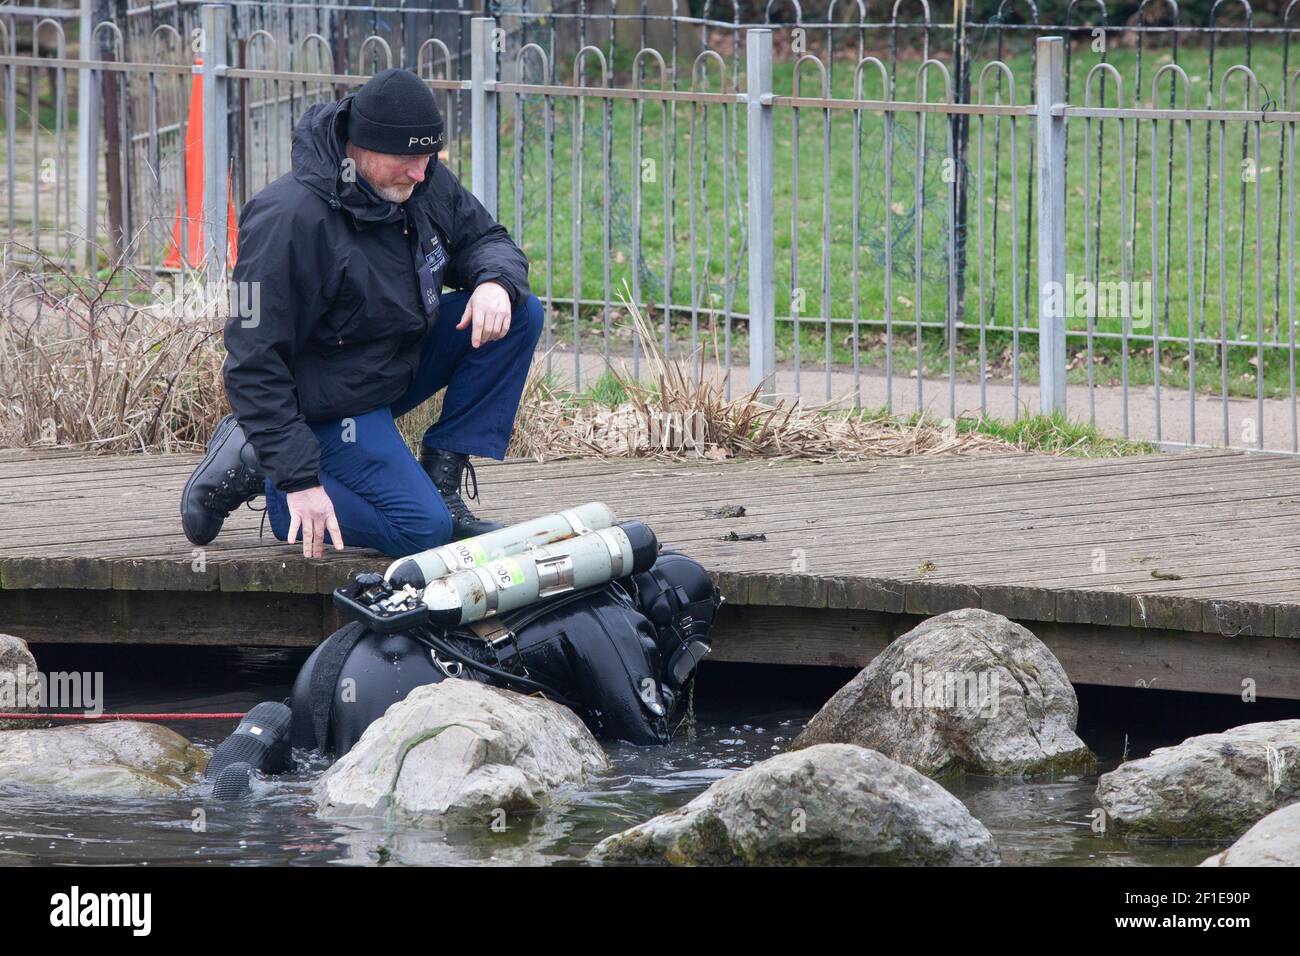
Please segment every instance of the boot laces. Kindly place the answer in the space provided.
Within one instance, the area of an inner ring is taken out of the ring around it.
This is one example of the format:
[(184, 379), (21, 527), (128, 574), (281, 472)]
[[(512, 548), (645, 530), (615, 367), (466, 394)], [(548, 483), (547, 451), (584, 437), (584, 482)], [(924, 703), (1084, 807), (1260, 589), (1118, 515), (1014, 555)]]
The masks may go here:
[(462, 497), (461, 490), (472, 500), (478, 501), (478, 486), (475, 468), (467, 456), (461, 459), (446, 457), (438, 464), (439, 479), (434, 482), (455, 521), (476, 520), (476, 516), (472, 512)]
[(464, 467), (461, 484), (466, 496), (472, 500), (478, 501), (478, 486), (475, 468), (473, 464), (467, 458), (464, 463)]
[(216, 486), (207, 496), (205, 505), (213, 510), (224, 510), (228, 513), (241, 504), (246, 504), (264, 492), (264, 479), (248, 468), (230, 468), (225, 472)]

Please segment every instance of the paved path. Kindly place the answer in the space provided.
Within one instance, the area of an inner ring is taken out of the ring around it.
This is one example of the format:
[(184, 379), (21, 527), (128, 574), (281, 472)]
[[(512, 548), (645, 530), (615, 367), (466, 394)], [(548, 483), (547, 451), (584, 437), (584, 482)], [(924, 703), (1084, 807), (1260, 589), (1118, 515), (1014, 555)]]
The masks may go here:
[[(1129, 388), (1126, 429), (1124, 392), (1121, 387), (1097, 387), (1092, 390), (1094, 410), (1089, 404), (1089, 390), (1084, 384), (1067, 388), (1067, 405), (1071, 420), (1094, 421), (1105, 435), (1160, 443), (1167, 447), (1191, 445), (1291, 452), (1300, 451), (1295, 405), (1288, 399), (1265, 399), (1262, 418), (1256, 399), (1231, 399), (1227, 404), (1227, 438), (1225, 442), (1224, 404), (1218, 396), (1199, 394), (1195, 403), (1193, 432), (1191, 403), (1186, 388), (1161, 387), (1158, 422), (1154, 387), (1148, 386)], [(908, 416), (920, 407), (939, 418), (949, 417), (953, 407), (957, 414), (978, 414), (982, 405), (979, 382), (957, 382), (951, 406), (947, 377), (930, 375), (923, 383), (922, 399), (919, 405), (915, 377), (894, 375), (892, 386), (882, 371), (862, 370), (860, 381), (862, 407), (883, 407), (891, 397), (896, 413)], [(1005, 379), (987, 381), (984, 406), (990, 416), (1006, 420), (1015, 417), (1017, 406), (1022, 414), (1039, 411), (1039, 392), (1036, 384), (1021, 385), (1017, 393)], [(798, 383), (807, 402), (820, 405), (828, 400), (825, 367), (804, 365)], [(836, 368), (832, 370), (830, 392), (832, 405), (852, 405), (854, 390), (853, 372)], [(556, 351), (550, 357), (557, 380), (573, 382), (573, 353)], [(776, 386), (778, 394), (789, 399), (797, 394), (794, 368), (784, 366), (777, 371)], [(581, 356), (582, 382), (591, 382), (605, 367), (603, 356), (595, 352)], [(749, 390), (748, 366), (737, 365), (732, 372), (733, 396)], [(707, 364), (706, 370), (720, 376), (719, 367)]]

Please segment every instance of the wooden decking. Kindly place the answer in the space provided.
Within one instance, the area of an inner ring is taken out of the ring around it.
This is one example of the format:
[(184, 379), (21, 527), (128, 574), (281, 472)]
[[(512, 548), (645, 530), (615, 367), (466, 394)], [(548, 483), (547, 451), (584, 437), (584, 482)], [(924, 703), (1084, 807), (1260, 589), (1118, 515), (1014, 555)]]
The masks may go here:
[[(1076, 682), (1238, 693), (1249, 679), (1260, 697), (1300, 697), (1300, 460), (1229, 452), (1204, 452), (1143, 458), (1085, 460), (1024, 456), (879, 460), (856, 464), (572, 462), (483, 464), (478, 468), (485, 514), (512, 521), (589, 500), (604, 500), (622, 517), (646, 520), (666, 545), (688, 552), (715, 572), (728, 603), (713, 655), (722, 660), (860, 666), (922, 616), (975, 605), (1021, 620), (1051, 646)], [(311, 644), (338, 625), (326, 595), (355, 570), (381, 568), (388, 560), (356, 549), (313, 562), (258, 529), (259, 515), (245, 509), (232, 518), (216, 543), (197, 551), (181, 535), (177, 508), (181, 486), (198, 458), (185, 455), (111, 457), (0, 450), (0, 630), (40, 642)], [(709, 517), (709, 510), (743, 505), (744, 517)]]

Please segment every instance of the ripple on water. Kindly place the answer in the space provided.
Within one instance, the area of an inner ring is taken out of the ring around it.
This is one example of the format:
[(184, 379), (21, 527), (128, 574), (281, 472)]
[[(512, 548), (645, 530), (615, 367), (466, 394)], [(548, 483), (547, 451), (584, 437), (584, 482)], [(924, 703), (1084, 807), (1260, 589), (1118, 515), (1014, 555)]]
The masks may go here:
[[(579, 862), (599, 839), (684, 804), (717, 781), (785, 749), (817, 707), (762, 700), (699, 701), (692, 735), (683, 723), (670, 746), (641, 748), (617, 743), (607, 745), (612, 768), (581, 789), (567, 793), (550, 813), (507, 820), (503, 831), (484, 826), (443, 829), (387, 828), (382, 820), (324, 822), (312, 816), (311, 784), (325, 764), (319, 760), (302, 766), (299, 773), (255, 784), (253, 797), (231, 805), (212, 802), (204, 785), (166, 798), (115, 800), (68, 797), (53, 801), (48, 792), (0, 785), (0, 864), (128, 863), (217, 865), (292, 864), (570, 864)], [(1224, 844), (1127, 841), (1095, 834), (1090, 827), (1095, 774), (1011, 780), (971, 777), (943, 782), (995, 836), (1005, 863), (1012, 865), (1184, 865), (1198, 863)], [(182, 694), (161, 694), (155, 672), (128, 688), (106, 702), (106, 708), (211, 711), (245, 710), (259, 700), (284, 699), (300, 659), (270, 652), (249, 657), (234, 676), (216, 671), (221, 687), (187, 686)], [(212, 749), (232, 727), (207, 721), (172, 725), (192, 740)]]

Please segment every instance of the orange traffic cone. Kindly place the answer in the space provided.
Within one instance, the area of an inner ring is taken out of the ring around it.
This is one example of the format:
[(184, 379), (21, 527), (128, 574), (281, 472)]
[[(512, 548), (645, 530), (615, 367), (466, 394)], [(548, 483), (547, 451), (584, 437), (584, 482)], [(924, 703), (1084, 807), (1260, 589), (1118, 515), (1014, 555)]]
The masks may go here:
[[(186, 187), (185, 206), (186, 238), (184, 260), (186, 267), (194, 267), (201, 263), (204, 253), (204, 154), (202, 76), (195, 74), (192, 81), (189, 115), (186, 131), (185, 156)], [(229, 174), (227, 170), (228, 199), (227, 224), (228, 249), (227, 254), (228, 267), (234, 267), (237, 257), (238, 222), (231, 195)], [(178, 197), (171, 244), (164, 262), (165, 267), (176, 268), (181, 266), (182, 197)], [(201, 58), (195, 60), (195, 65), (202, 65)]]

